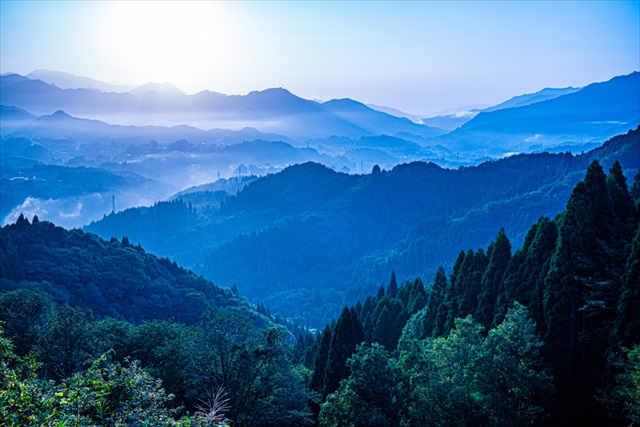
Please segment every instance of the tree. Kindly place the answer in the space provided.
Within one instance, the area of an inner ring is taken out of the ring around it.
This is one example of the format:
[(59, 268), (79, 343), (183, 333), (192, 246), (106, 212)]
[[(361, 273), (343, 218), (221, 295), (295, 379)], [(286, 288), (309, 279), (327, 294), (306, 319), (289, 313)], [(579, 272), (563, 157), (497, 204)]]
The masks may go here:
[(549, 395), (553, 389), (552, 378), (545, 369), (541, 359), (540, 350), (543, 344), (537, 334), (535, 325), (528, 315), (527, 308), (516, 302), (508, 312), (503, 322), (489, 332), (483, 343), (476, 380), (482, 397), (482, 405), (493, 425), (507, 425), (516, 426), (531, 425), (544, 415), (545, 396)]
[(54, 313), (54, 308), (55, 304), (52, 297), (47, 293), (40, 291), (28, 289), (17, 289), (0, 295), (0, 317), (5, 323), (5, 334), (12, 339), (16, 354), (23, 356), (33, 349), (34, 345), (49, 327), (49, 323)]
[(475, 322), (469, 315), (466, 319), (455, 319), (454, 326), (447, 337), (429, 338), (423, 340), (405, 339), (400, 343), (399, 365), (403, 374), (400, 390), (404, 403), (403, 411), (404, 415), (403, 425), (476, 425), (486, 419), (481, 410), (479, 397), (476, 392), (475, 382), (477, 367), (477, 360), (482, 344), (482, 326)]
[(421, 338), (435, 336), (436, 328), (436, 319), (440, 305), (443, 303), (447, 285), (447, 279), (443, 268), (441, 265), (437, 271), (435, 277), (429, 296), (429, 300), (425, 309)]
[(91, 311), (79, 309), (65, 305), (57, 309), (52, 319), (47, 332), (39, 339), (37, 352), (43, 363), (43, 369), (49, 377), (61, 379), (69, 377), (79, 371), (96, 356), (92, 344), (90, 324), (92, 317)]
[(544, 285), (544, 278), (548, 271), (550, 258), (554, 251), (557, 238), (557, 229), (555, 223), (547, 217), (541, 217), (530, 229), (525, 238), (522, 248), (517, 251), (511, 259), (502, 279), (493, 321), (494, 325), (500, 324), (512, 303), (517, 301), (528, 307), (529, 313), (537, 325), (539, 331), (544, 331), (544, 325), (542, 311), (542, 305)]
[(330, 325), (326, 325), (320, 338), (320, 344), (315, 359), (315, 365), (312, 377), (309, 386), (311, 390), (321, 393), (323, 393), (325, 386), (325, 375), (332, 338), (332, 331)]
[(346, 362), (349, 357), (355, 352), (357, 345), (364, 341), (364, 333), (362, 325), (354, 309), (345, 306), (339, 319), (332, 337), (330, 350), (325, 375), (325, 394), (330, 394), (337, 390), (341, 381), (349, 376), (349, 368)]
[(619, 300), (616, 308), (616, 316), (612, 333), (614, 351), (623, 347), (629, 347), (640, 342), (640, 224), (633, 241), (631, 251), (628, 257), (622, 283)]
[(495, 306), (499, 296), (500, 283), (511, 258), (511, 245), (503, 228), (501, 228), (494, 242), (489, 246), (488, 253), (489, 260), (488, 265), (482, 277), (481, 290), (478, 295), (477, 306), (475, 313), (475, 319), (487, 328), (492, 327), (495, 311)]
[(555, 250), (551, 258), (549, 271), (546, 277), (543, 304), (545, 324), (544, 338), (546, 351), (558, 378), (557, 413), (563, 413), (566, 420), (580, 420), (585, 421), (604, 420), (605, 415), (593, 399), (597, 388), (602, 387), (606, 381), (606, 353), (610, 328), (615, 305), (611, 298), (603, 300), (600, 290), (615, 296), (616, 292), (609, 284), (606, 250), (611, 234), (612, 213), (607, 194), (606, 177), (598, 161), (593, 161), (587, 171), (585, 179), (576, 185), (568, 202), (566, 210), (558, 217), (558, 237)]
[(251, 317), (228, 311), (210, 311), (203, 318), (199, 330), (202, 335), (198, 340), (199, 346), (193, 350), (196, 361), (196, 367), (204, 389), (210, 390), (222, 386), (228, 394), (231, 409), (227, 416), (238, 426), (251, 426), (260, 425), (266, 418), (275, 425), (308, 425), (311, 415), (307, 406), (309, 398), (305, 384), (310, 380), (304, 376), (303, 372), (292, 364), (290, 349), (285, 340), (288, 333), (281, 327), (272, 327), (262, 330), (255, 329)]
[(395, 270), (392, 270), (391, 276), (388, 288), (387, 289), (387, 295), (391, 298), (395, 298), (398, 292), (398, 286), (396, 278)]
[(442, 303), (439, 305), (434, 328), (433, 336), (440, 336), (447, 333), (453, 325), (450, 321), (451, 317), (449, 313), (453, 310), (454, 300), (458, 291), (459, 287), (457, 282), (461, 267), (466, 255), (464, 251), (460, 251), (453, 267), (453, 271), (447, 284), (443, 297)]
[(626, 419), (627, 424), (631, 426), (640, 424), (640, 345), (637, 345), (630, 349), (625, 349), (622, 356), (615, 359), (614, 366), (616, 373), (614, 380), (600, 393), (599, 399), (607, 408), (611, 417), (617, 420)]
[(348, 378), (341, 383), (339, 389), (327, 397), (326, 401), (322, 404), (319, 418), (320, 426), (386, 427), (398, 425), (400, 418), (400, 405), (397, 387), (397, 382), (400, 374), (393, 360), (379, 343), (369, 344), (358, 345), (357, 351), (348, 361), (348, 366), (351, 372)]

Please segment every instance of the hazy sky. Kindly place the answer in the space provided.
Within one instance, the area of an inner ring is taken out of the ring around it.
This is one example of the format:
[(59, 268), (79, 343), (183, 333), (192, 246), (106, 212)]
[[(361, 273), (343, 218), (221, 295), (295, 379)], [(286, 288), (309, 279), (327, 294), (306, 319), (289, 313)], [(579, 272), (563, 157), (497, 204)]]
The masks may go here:
[(545, 87), (581, 86), (640, 69), (640, 1), (608, 1), (422, 2), (180, 2), (70, 2), (0, 1), (0, 71), (26, 74), (35, 69), (54, 69), (117, 83), (172, 82), (189, 94), (206, 89), (229, 94), (244, 94), (250, 91), (282, 86), (300, 96), (311, 99), (353, 98), (363, 102), (389, 106), (413, 113), (427, 113), (461, 105), (496, 104), (515, 95), (534, 92)]

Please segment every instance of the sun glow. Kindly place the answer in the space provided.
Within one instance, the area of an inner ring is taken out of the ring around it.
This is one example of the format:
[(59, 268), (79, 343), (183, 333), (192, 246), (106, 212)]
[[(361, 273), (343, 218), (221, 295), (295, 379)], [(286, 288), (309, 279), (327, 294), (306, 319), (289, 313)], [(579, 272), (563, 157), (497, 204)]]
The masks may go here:
[(188, 93), (215, 87), (216, 80), (225, 78), (229, 71), (229, 63), (240, 34), (236, 31), (223, 4), (215, 2), (148, 2), (111, 2), (103, 18), (104, 31), (103, 42), (114, 67), (126, 70), (125, 74), (129, 76), (131, 82), (172, 82)]

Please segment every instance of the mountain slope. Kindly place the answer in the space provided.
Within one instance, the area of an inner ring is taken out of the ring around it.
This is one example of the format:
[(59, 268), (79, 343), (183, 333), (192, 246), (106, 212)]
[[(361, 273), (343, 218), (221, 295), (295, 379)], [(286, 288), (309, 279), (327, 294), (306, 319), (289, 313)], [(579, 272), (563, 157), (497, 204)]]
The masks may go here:
[(533, 147), (561, 145), (567, 142), (582, 142), (603, 141), (615, 135), (635, 128), (640, 122), (640, 71), (628, 75), (616, 77), (606, 82), (591, 84), (575, 92), (521, 107), (503, 109), (481, 113), (448, 135), (441, 137), (442, 143), (456, 149), (467, 149), (474, 148), (490, 154), (513, 152), (531, 151)]
[(89, 89), (98, 90), (104, 92), (126, 92), (136, 87), (131, 85), (120, 85), (112, 84), (86, 77), (60, 71), (38, 69), (26, 75), (27, 78), (34, 80), (38, 79), (46, 83), (52, 84), (63, 89)]
[(147, 320), (167, 320), (173, 317), (177, 322), (196, 323), (203, 311), (212, 308), (234, 308), (248, 311), (248, 306), (229, 289), (220, 288), (169, 261), (147, 253), (140, 247), (131, 246), (126, 239), (105, 241), (94, 235), (77, 230), (67, 231), (48, 222), (30, 222), (21, 216), (17, 222), (0, 229), (0, 274), (2, 278), (0, 292), (25, 287), (40, 289), (51, 294), (57, 302), (91, 309), (97, 317), (109, 316), (137, 323)]
[(488, 112), (517, 107), (525, 106), (548, 100), (579, 91), (581, 88), (568, 87), (566, 88), (546, 88), (534, 93), (515, 96), (506, 101), (491, 107), (480, 110), (480, 112)]

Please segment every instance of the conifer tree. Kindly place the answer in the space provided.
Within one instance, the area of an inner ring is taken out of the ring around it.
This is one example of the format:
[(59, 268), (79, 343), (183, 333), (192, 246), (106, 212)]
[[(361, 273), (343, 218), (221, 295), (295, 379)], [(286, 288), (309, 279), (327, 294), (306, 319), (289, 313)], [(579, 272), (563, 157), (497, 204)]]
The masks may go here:
[(456, 282), (458, 287), (457, 294), (457, 304), (453, 304), (452, 310), (450, 313), (451, 321), (456, 318), (463, 318), (470, 314), (472, 314), (476, 311), (477, 307), (478, 296), (482, 288), (482, 278), (486, 270), (488, 261), (487, 256), (481, 247), (477, 252), (471, 250), (468, 252), (462, 265)]
[(315, 365), (312, 377), (309, 385), (310, 389), (319, 392), (323, 392), (325, 384), (325, 375), (332, 337), (332, 331), (331, 327), (328, 323), (324, 329), (320, 339), (320, 344), (315, 359)]
[(450, 316), (449, 314), (453, 306), (455, 295), (455, 289), (457, 289), (456, 281), (461, 267), (466, 255), (464, 251), (461, 251), (458, 256), (454, 264), (453, 271), (447, 284), (442, 303), (438, 306), (438, 311), (434, 328), (434, 336), (441, 336), (447, 333), (453, 325), (450, 321)]
[(482, 278), (481, 290), (478, 295), (478, 304), (475, 313), (475, 319), (481, 324), (488, 328), (490, 327), (493, 321), (495, 312), (495, 306), (499, 296), (498, 294), (501, 280), (511, 258), (511, 245), (503, 228), (501, 228), (495, 240), (490, 246), (488, 251), (489, 255), (489, 262)]
[(422, 334), (421, 338), (436, 336), (437, 330), (436, 319), (440, 305), (443, 303), (447, 285), (447, 280), (444, 269), (441, 265), (437, 270), (434, 282), (432, 286), (425, 312), (422, 328)]
[(608, 200), (605, 174), (597, 161), (593, 161), (589, 167), (584, 181), (579, 182), (574, 189), (565, 211), (558, 218), (558, 238), (545, 283), (543, 306), (544, 312), (546, 349), (558, 378), (558, 404), (567, 419), (587, 421), (599, 420), (605, 415), (593, 399), (597, 388), (604, 386), (606, 361), (607, 333), (611, 319), (606, 319), (615, 307), (607, 307), (607, 302), (600, 300), (595, 289), (606, 280), (605, 252), (611, 231), (609, 225), (612, 219), (611, 208)]
[(616, 316), (613, 333), (612, 331), (614, 348), (616, 350), (622, 347), (631, 347), (632, 345), (640, 343), (640, 224), (639, 224), (626, 265), (619, 301), (616, 308)]
[(325, 373), (325, 384), (324, 395), (329, 394), (334, 392), (338, 388), (340, 381), (348, 377), (349, 371), (346, 360), (355, 352), (357, 345), (364, 341), (364, 333), (362, 325), (354, 309), (345, 306), (335, 328), (331, 341), (331, 345)]
[(392, 317), (390, 311), (386, 305), (383, 306), (379, 316), (376, 322), (375, 328), (376, 332), (375, 341), (384, 346), (387, 351), (392, 351), (394, 348), (393, 330), (394, 322)]
[(425, 290), (425, 287), (420, 279), (415, 279), (412, 285), (405, 286), (400, 289), (402, 292), (405, 288), (409, 288), (409, 292), (404, 291), (408, 293), (408, 297), (406, 301), (403, 297), (402, 300), (406, 307), (407, 315), (410, 316), (416, 313), (426, 306), (428, 296)]
[(390, 298), (394, 298), (397, 296), (398, 290), (398, 286), (396, 278), (395, 270), (392, 270), (390, 281), (389, 285), (387, 289), (387, 294)]
[(542, 311), (542, 305), (544, 278), (547, 273), (551, 256), (554, 250), (557, 237), (557, 230), (554, 222), (550, 221), (548, 217), (541, 217), (530, 229), (521, 248), (514, 255), (510, 261), (501, 281), (499, 294), (493, 322), (494, 325), (500, 324), (514, 300), (529, 307), (529, 312), (532, 318), (536, 323), (539, 331), (544, 331), (544, 326)]
[(424, 293), (420, 292), (415, 292), (411, 297), (408, 304), (407, 309), (407, 314), (409, 317), (421, 310), (426, 306), (427, 302), (424, 297)]

